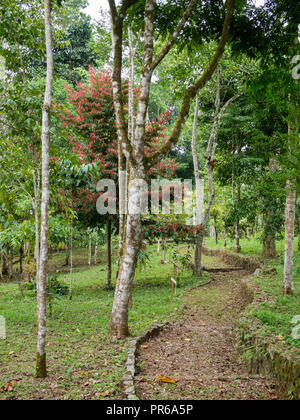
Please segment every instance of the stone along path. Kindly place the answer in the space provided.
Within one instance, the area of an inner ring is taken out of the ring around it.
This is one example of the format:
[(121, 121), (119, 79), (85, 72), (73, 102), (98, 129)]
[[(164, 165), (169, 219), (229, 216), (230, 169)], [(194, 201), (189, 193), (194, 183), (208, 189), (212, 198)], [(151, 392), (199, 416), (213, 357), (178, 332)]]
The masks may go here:
[[(246, 304), (242, 299), (239, 291), (241, 279), (246, 277), (250, 274), (243, 270), (230, 272), (214, 274), (213, 281), (205, 286), (190, 291), (185, 297), (185, 302), (180, 320), (172, 324), (158, 336), (141, 346), (138, 361), (140, 369), (135, 382), (137, 395), (141, 400), (154, 399), (196, 399), (237, 399), (246, 400), (269, 399), (282, 399), (280, 390), (271, 378), (264, 378), (257, 375), (249, 375), (246, 362), (242, 361), (236, 349), (235, 327), (234, 323)], [(157, 375), (163, 375), (174, 380), (175, 384), (157, 382)]]

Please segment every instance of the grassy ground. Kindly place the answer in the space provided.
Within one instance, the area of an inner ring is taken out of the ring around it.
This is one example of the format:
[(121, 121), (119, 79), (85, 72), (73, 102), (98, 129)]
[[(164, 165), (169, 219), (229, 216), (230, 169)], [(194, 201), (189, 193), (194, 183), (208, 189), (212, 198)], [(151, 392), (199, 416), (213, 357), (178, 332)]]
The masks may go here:
[[(264, 330), (273, 332), (277, 336), (281, 335), (287, 343), (300, 348), (300, 339), (295, 340), (292, 336), (292, 329), (296, 326), (291, 323), (294, 316), (300, 315), (300, 255), (298, 251), (298, 243), (295, 239), (294, 248), (294, 296), (283, 296), (283, 259), (281, 255), (281, 242), (277, 242), (278, 260), (273, 260), (265, 261), (266, 265), (261, 275), (255, 280), (266, 294), (269, 297), (267, 301), (263, 303), (253, 312), (253, 316), (258, 317), (263, 324), (262, 333)], [(261, 256), (262, 246), (261, 242), (255, 238), (251, 238), (251, 240), (245, 239), (241, 239), (242, 253), (250, 255)], [(216, 247), (213, 238), (207, 238), (205, 242), (208, 247)], [(218, 246), (222, 247), (224, 241), (220, 241)]]
[[(47, 354), (49, 373), (47, 380), (38, 380), (34, 378), (36, 343), (36, 297), (34, 291), (25, 291), (25, 298), (21, 297), (16, 283), (0, 283), (0, 314), (6, 318), (7, 340), (0, 340), (0, 389), (7, 384), (11, 384), (12, 391), (0, 391), (0, 399), (117, 399), (123, 397), (118, 385), (120, 381), (126, 356), (127, 342), (110, 341), (107, 336), (110, 315), (114, 292), (105, 290), (105, 249), (100, 249), (101, 263), (88, 269), (85, 265), (87, 258), (86, 250), (77, 250), (74, 257), (75, 267), (73, 293), (73, 301), (69, 300), (67, 295), (53, 302), (53, 318), (48, 320), (47, 345)], [(155, 321), (165, 321), (174, 315), (176, 310), (181, 306), (183, 293), (197, 282), (188, 270), (183, 270), (178, 278), (179, 284), (176, 298), (171, 295), (171, 284), (172, 266), (168, 264), (160, 264), (161, 256), (155, 256), (155, 247), (151, 247), (151, 261), (143, 271), (137, 273), (133, 291), (133, 302), (129, 316), (132, 335), (137, 335), (148, 328)], [(66, 271), (63, 254), (55, 254), (51, 261), (51, 268)], [(69, 280), (67, 272), (60, 274), (59, 279), (67, 285)], [(172, 256), (174, 249), (170, 246), (167, 255)], [(209, 258), (203, 261), (209, 264)]]
[[(260, 257), (262, 254), (262, 248), (263, 248), (261, 240), (257, 237), (251, 237), (250, 239), (246, 238), (242, 238), (240, 241), (241, 249), (241, 254), (248, 255), (256, 256)], [(217, 245), (214, 238), (206, 238), (205, 241), (206, 246), (213, 248), (224, 248), (224, 239), (220, 239)], [(282, 241), (276, 241), (276, 248), (278, 256), (282, 258), (284, 253), (284, 240)], [(234, 247), (235, 243), (233, 239), (227, 239), (227, 249), (234, 251)], [(295, 255), (298, 251), (298, 243), (295, 238), (294, 249)]]

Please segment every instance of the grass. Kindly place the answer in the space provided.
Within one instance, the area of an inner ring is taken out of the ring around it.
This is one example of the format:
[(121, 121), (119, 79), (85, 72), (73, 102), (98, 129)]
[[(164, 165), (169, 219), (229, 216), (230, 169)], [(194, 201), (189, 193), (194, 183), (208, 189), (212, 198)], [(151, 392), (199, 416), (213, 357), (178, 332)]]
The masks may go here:
[[(39, 380), (34, 378), (36, 345), (36, 296), (34, 291), (24, 291), (25, 297), (21, 297), (16, 283), (0, 283), (0, 314), (6, 318), (7, 340), (0, 340), (0, 388), (7, 384), (13, 384), (11, 392), (0, 392), (0, 399), (117, 399), (122, 397), (119, 385), (123, 372), (123, 368), (126, 356), (127, 342), (108, 339), (108, 328), (114, 292), (105, 290), (105, 248), (100, 250), (101, 263), (88, 269), (85, 265), (86, 261), (86, 250), (77, 250), (74, 255), (75, 269), (73, 276), (73, 301), (69, 300), (67, 295), (53, 301), (53, 317), (47, 321), (47, 347), (48, 375), (47, 380)], [(146, 330), (155, 321), (165, 321), (172, 318), (181, 305), (183, 292), (200, 281), (192, 277), (190, 270), (183, 270), (177, 278), (178, 284), (177, 297), (171, 295), (171, 284), (172, 266), (168, 264), (160, 264), (161, 256), (157, 256), (154, 246), (149, 248), (151, 255), (151, 261), (142, 272), (137, 272), (134, 284), (129, 320), (131, 333), (135, 336)], [(52, 268), (61, 269), (64, 259), (62, 254), (54, 254), (50, 264)], [(58, 279), (67, 285), (69, 280), (67, 273), (62, 273)], [(168, 256), (174, 253), (170, 245)], [(114, 264), (113, 279), (116, 268)], [(184, 252), (182, 247), (180, 252)]]
[[(281, 241), (276, 241), (276, 249), (279, 256), (277, 260), (265, 260), (266, 267), (263, 272), (271, 274), (264, 274), (254, 279), (259, 285), (262, 290), (269, 296), (268, 300), (262, 303), (253, 311), (252, 315), (258, 318), (263, 323), (262, 331), (271, 332), (277, 336), (282, 336), (285, 342), (300, 349), (300, 339), (293, 339), (292, 334), (292, 329), (296, 326), (291, 323), (294, 316), (300, 315), (300, 255), (298, 251), (298, 242), (295, 238), (294, 247), (294, 296), (283, 296), (283, 264), (282, 245)], [(262, 242), (257, 238), (251, 237), (250, 240), (246, 238), (241, 239), (242, 254), (262, 257)], [(223, 239), (216, 246), (214, 238), (206, 238), (205, 243), (207, 247), (221, 248), (224, 244)], [(227, 242), (227, 249), (234, 250), (234, 241)]]
[[(262, 250), (263, 246), (260, 238), (256, 237), (249, 238), (241, 238), (240, 241), (241, 250), (241, 254), (246, 255), (261, 257), (262, 255)], [(205, 246), (212, 248), (224, 248), (224, 239), (220, 239), (217, 245), (214, 238), (209, 237), (205, 239)], [(276, 246), (277, 254), (282, 258), (284, 251), (284, 240), (282, 241), (276, 241)], [(234, 239), (227, 238), (227, 249), (234, 251), (235, 249), (234, 247), (235, 243)], [(294, 247), (294, 252), (297, 253), (298, 249), (298, 242), (295, 238)]]
[(293, 339), (292, 331), (295, 326), (292, 322), (292, 320), (295, 316), (300, 315), (300, 273), (299, 269), (300, 265), (300, 256), (299, 254), (294, 257), (294, 296), (283, 296), (283, 263), (280, 261), (273, 261), (269, 263), (267, 272), (275, 268), (274, 274), (263, 274), (256, 279), (255, 280), (263, 291), (270, 296), (269, 301), (264, 302), (255, 310), (254, 315), (263, 323), (263, 330), (271, 331), (273, 333), (277, 336), (282, 336), (285, 342), (300, 349), (300, 339)]

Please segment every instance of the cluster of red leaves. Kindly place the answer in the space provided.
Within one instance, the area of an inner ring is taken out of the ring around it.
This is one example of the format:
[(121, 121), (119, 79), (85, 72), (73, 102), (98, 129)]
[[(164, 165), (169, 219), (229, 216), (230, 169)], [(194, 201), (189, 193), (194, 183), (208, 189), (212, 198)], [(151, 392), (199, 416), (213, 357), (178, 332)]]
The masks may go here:
[(189, 226), (185, 224), (170, 222), (165, 223), (151, 224), (143, 226), (143, 237), (148, 240), (155, 240), (159, 238), (172, 238), (176, 241), (189, 240), (194, 240), (196, 235), (203, 229), (203, 225), (193, 226)]
[[(77, 90), (65, 85), (67, 96), (68, 107), (53, 102), (53, 110), (59, 118), (63, 127), (72, 146), (73, 153), (77, 156), (78, 161), (83, 164), (96, 164), (99, 171), (99, 177), (117, 179), (118, 169), (118, 152), (117, 135), (113, 102), (112, 81), (109, 73), (97, 71), (90, 67), (88, 84), (77, 83)], [(170, 112), (168, 111), (156, 121), (147, 122), (145, 129), (145, 154), (149, 155), (159, 148), (166, 140), (164, 133)], [(94, 188), (86, 188), (76, 192), (74, 199), (86, 214), (91, 211), (101, 193), (97, 193)], [(159, 162), (159, 163), (149, 170), (148, 176), (171, 176), (175, 173), (176, 165), (174, 159)], [(123, 86), (123, 101), (126, 109), (127, 105), (128, 83)], [(95, 186), (96, 182), (90, 182)]]

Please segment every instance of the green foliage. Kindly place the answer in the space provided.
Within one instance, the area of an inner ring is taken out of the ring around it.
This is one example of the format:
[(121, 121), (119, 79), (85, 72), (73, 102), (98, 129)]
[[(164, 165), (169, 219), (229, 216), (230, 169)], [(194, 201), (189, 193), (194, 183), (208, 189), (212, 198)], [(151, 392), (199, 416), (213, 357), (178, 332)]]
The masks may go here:
[(63, 296), (68, 294), (68, 288), (66, 285), (59, 281), (59, 273), (57, 273), (50, 276), (48, 276), (47, 287), (47, 291), (48, 295), (51, 294), (51, 295), (56, 297), (59, 296)]

